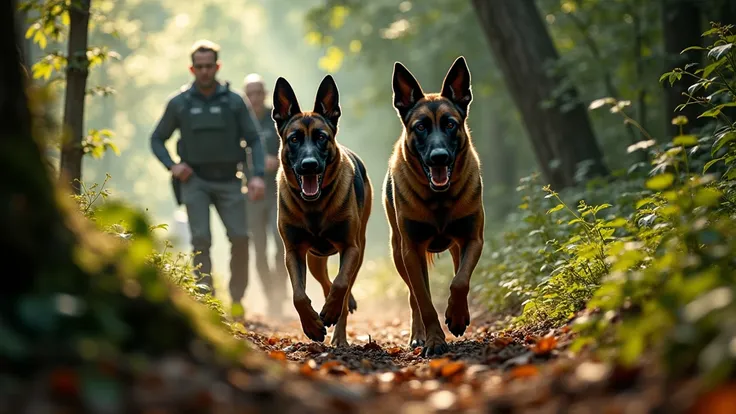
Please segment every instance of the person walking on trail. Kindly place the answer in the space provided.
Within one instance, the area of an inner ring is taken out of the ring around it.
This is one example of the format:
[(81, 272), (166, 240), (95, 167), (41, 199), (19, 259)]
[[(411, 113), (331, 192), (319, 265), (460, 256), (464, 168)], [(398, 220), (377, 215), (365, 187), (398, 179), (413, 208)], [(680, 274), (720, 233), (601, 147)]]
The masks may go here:
[[(282, 316), (283, 304), (286, 297), (287, 277), (284, 260), (284, 251), (282, 242), (279, 235), (276, 218), (277, 204), (276, 173), (280, 164), (278, 157), (280, 142), (274, 123), (271, 117), (271, 107), (266, 105), (267, 92), (265, 82), (261, 75), (254, 73), (245, 76), (243, 87), (245, 95), (250, 104), (261, 129), (265, 151), (265, 181), (266, 185), (264, 199), (257, 201), (251, 201), (248, 215), (255, 254), (256, 268), (268, 301), (268, 315), (276, 317)], [(267, 252), (269, 234), (275, 245), (274, 270), (270, 267)]]
[[(238, 174), (240, 166), (246, 161), (246, 151), (240, 143), (244, 139), (252, 155), (252, 176), (248, 183), (248, 195), (253, 201), (262, 198), (264, 193), (264, 153), (259, 127), (248, 105), (240, 95), (218, 81), (216, 76), (221, 64), (218, 58), (219, 46), (213, 42), (202, 40), (196, 42), (192, 48), (190, 70), (195, 80), (168, 101), (163, 115), (151, 136), (151, 148), (156, 157), (171, 173), (177, 202), (185, 206), (188, 218), (191, 246), (195, 252), (200, 252), (194, 259), (195, 265), (201, 265), (198, 274), (214, 296), (215, 292), (212, 279), (210, 213), (210, 204), (214, 206), (224, 226), (231, 245), (230, 269), (231, 275), (229, 286), (233, 304), (240, 306), (248, 280), (249, 242), (245, 196), (242, 191), (242, 179)], [(176, 147), (181, 162), (174, 162), (164, 144), (178, 128), (180, 137)]]

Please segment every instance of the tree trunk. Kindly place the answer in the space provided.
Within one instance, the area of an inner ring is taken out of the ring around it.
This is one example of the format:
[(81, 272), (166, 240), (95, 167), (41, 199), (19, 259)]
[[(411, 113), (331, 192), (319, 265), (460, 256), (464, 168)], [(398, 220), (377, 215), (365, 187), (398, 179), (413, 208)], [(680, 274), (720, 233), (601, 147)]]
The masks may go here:
[[(699, 64), (694, 70), (699, 68), (703, 60), (702, 51), (694, 50), (679, 54), (685, 49), (691, 46), (702, 46), (701, 13), (696, 0), (661, 0), (662, 8), (661, 12), (665, 53), (665, 66), (662, 73), (668, 72), (676, 68), (683, 68), (686, 64), (694, 62)], [(702, 106), (695, 104), (688, 105), (680, 111), (676, 111), (676, 107), (686, 102), (688, 98), (683, 94), (693, 82), (690, 78), (683, 77), (683, 79), (676, 82), (671, 87), (668, 81), (663, 82), (665, 93), (665, 114), (666, 130), (670, 137), (679, 135), (679, 126), (671, 124), (671, 119), (682, 114), (688, 118), (688, 124), (683, 126), (683, 133), (688, 134), (692, 129), (702, 127), (705, 122), (705, 118), (698, 119), (697, 116), (704, 110)]]
[(70, 32), (68, 44), (68, 63), (66, 73), (66, 86), (64, 116), (64, 127), (66, 131), (61, 151), (61, 179), (71, 183), (73, 192), (77, 194), (81, 193), (82, 160), (83, 156), (82, 141), (85, 135), (84, 126), (84, 112), (87, 80), (88, 74), (88, 60), (86, 54), (88, 43), (88, 31), (91, 0), (82, 0), (74, 3), (69, 12), (70, 20)]
[(567, 88), (559, 99), (549, 107), (543, 107), (541, 102), (551, 99), (553, 90), (558, 87), (560, 79), (548, 76), (545, 70), (547, 63), (556, 61), (559, 57), (536, 6), (533, 0), (472, 0), (478, 17), (496, 61), (501, 69), (508, 89), (521, 113), (524, 124), (531, 141), (540, 168), (547, 181), (557, 190), (576, 184), (575, 175), (579, 163), (586, 161), (590, 162), (587, 173), (588, 177), (608, 174), (600, 148), (595, 138), (586, 109), (581, 103), (568, 110), (562, 110), (562, 99), (574, 101), (578, 99), (577, 91), (571, 87)]

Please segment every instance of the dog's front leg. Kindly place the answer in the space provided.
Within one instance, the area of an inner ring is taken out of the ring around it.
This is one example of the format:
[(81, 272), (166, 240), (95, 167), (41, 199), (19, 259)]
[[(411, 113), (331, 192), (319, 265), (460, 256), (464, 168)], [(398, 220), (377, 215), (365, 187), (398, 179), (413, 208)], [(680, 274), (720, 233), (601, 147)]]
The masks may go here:
[(293, 293), (293, 304), (300, 318), (303, 330), (306, 336), (310, 339), (320, 342), (324, 341), (326, 330), (317, 313), (311, 305), (311, 301), (306, 293), (306, 249), (299, 247), (293, 247), (286, 250), (285, 255), (285, 265), (289, 274)]
[(331, 326), (337, 323), (342, 311), (346, 296), (355, 279), (361, 259), (360, 247), (356, 244), (345, 247), (340, 254), (340, 265), (338, 274), (332, 285), (324, 306), (320, 314), (321, 319), (325, 326)]
[(440, 324), (437, 313), (432, 302), (429, 285), (427, 264), (426, 257), (426, 246), (422, 246), (402, 239), (402, 258), (411, 283), (411, 288), (416, 299), (426, 334), (426, 341), (420, 354), (427, 357), (444, 354), (450, 350), (445, 340), (445, 335)]
[(470, 318), (467, 299), (472, 273), (478, 263), (483, 247), (483, 240), (481, 235), (464, 242), (459, 240), (461, 252), (459, 267), (450, 285), (450, 295), (448, 301), (448, 306), (445, 313), (445, 322), (451, 333), (458, 337), (463, 334), (470, 322)]

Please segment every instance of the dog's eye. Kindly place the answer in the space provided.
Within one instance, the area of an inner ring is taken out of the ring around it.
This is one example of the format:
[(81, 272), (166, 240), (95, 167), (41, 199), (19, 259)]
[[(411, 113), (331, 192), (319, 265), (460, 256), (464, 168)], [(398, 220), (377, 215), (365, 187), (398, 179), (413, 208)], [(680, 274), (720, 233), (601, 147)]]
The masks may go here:
[(425, 130), (425, 126), (424, 125), (420, 123), (415, 126), (415, 129), (420, 132), (423, 132)]
[(324, 132), (320, 132), (318, 136), (318, 139), (321, 141), (327, 140), (328, 137), (327, 136)]
[(447, 123), (446, 128), (449, 130), (451, 130), (455, 128), (456, 126), (454, 122), (451, 121)]
[(296, 143), (298, 142), (298, 138), (296, 134), (295, 134), (291, 136), (290, 140), (292, 143)]

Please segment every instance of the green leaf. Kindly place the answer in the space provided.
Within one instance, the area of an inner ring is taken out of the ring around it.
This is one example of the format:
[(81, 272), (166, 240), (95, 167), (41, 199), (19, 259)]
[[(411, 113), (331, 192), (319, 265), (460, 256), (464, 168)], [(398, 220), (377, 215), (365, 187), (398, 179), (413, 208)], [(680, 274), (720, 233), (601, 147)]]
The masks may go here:
[(680, 136), (676, 136), (673, 140), (673, 144), (676, 145), (687, 147), (697, 145), (698, 141), (698, 137), (695, 135), (678, 135)]
[(635, 208), (638, 209), (645, 205), (656, 203), (656, 200), (648, 197), (637, 201), (635, 204)]
[(706, 48), (699, 46), (690, 46), (680, 52), (680, 54), (682, 54), (691, 50), (706, 50)]
[(619, 217), (609, 221), (604, 224), (604, 227), (608, 227), (617, 228), (625, 226), (628, 222), (629, 221), (624, 218)]
[(647, 180), (645, 184), (647, 188), (656, 191), (661, 191), (666, 189), (670, 187), (673, 183), (675, 178), (672, 173), (664, 173), (653, 177)]
[(726, 60), (727, 59), (723, 58), (705, 67), (702, 72), (702, 76), (703, 78), (707, 78), (711, 73), (723, 64), (726, 63)]
[(694, 198), (695, 203), (699, 206), (710, 206), (708, 207), (716, 206), (719, 202), (722, 196), (722, 192), (714, 188), (707, 187), (699, 189)]
[(728, 132), (720, 134), (717, 139), (714, 143), (711, 153), (713, 155), (718, 151), (725, 145), (732, 141), (736, 140), (736, 131), (728, 131)]
[(722, 106), (720, 105), (715, 107), (700, 114), (697, 118), (706, 117), (711, 117), (715, 118), (716, 117), (721, 113), (721, 110)]
[(703, 174), (705, 174), (709, 168), (719, 161), (723, 160), (725, 157), (726, 156), (722, 157), (708, 161), (704, 166), (703, 170)]
[(562, 204), (558, 204), (558, 205), (548, 210), (546, 214), (550, 214), (560, 210), (564, 208), (564, 205)]

